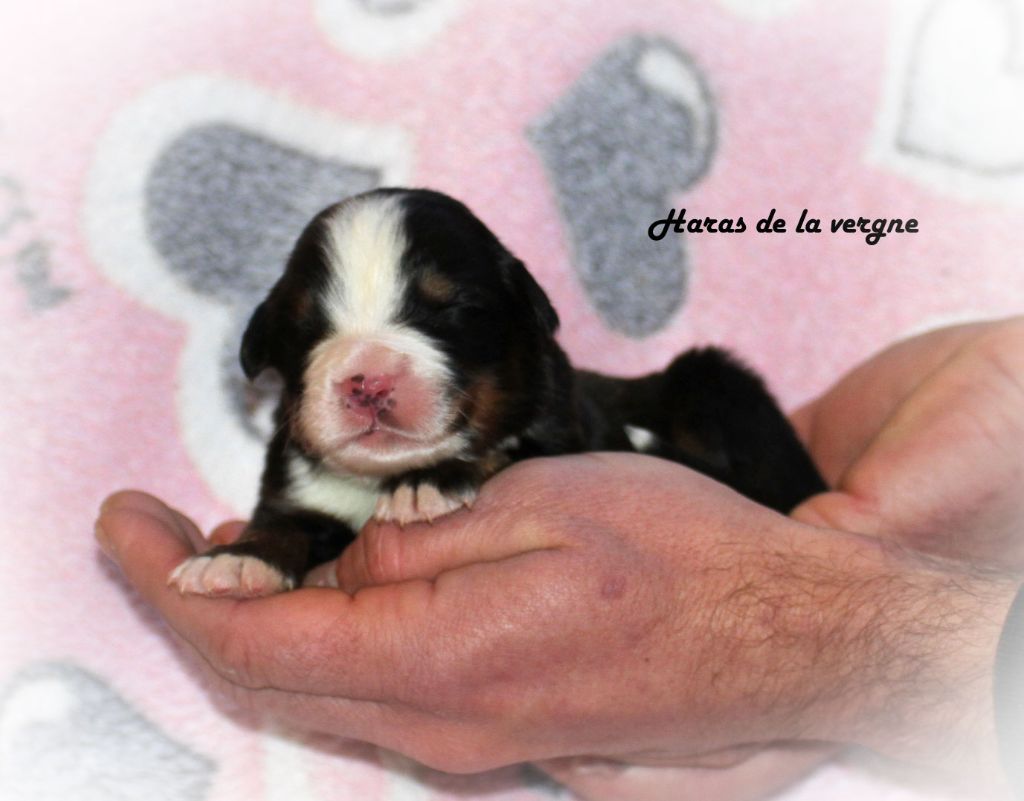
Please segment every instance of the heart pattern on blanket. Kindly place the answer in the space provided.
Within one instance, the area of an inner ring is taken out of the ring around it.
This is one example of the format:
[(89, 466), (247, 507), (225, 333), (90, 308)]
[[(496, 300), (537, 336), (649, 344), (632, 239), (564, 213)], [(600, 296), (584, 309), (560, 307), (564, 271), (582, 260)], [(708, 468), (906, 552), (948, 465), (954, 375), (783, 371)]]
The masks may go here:
[(377, 61), (405, 56), (436, 38), (461, 11), (465, 0), (315, 0), (314, 9), (317, 22), (329, 40), (339, 49), (355, 56)]
[(645, 235), (651, 221), (665, 215), (671, 193), (685, 189), (703, 176), (715, 146), (715, 113), (706, 81), (692, 60), (668, 40), (636, 35), (619, 42), (597, 60), (555, 104), (528, 128), (528, 137), (540, 152), (554, 188), (574, 254), (575, 267), (591, 301), (610, 327), (632, 337), (645, 337), (663, 328), (683, 303), (688, 265), (680, 236), (655, 243)]
[(48, 663), (23, 669), (9, 684), (0, 703), (0, 798), (39, 801), (132, 801), (151, 799), (162, 801), (200, 801), (207, 798), (215, 767), (212, 761), (172, 739), (99, 678), (69, 663)]
[(211, 76), (191, 76), (158, 84), (120, 110), (98, 147), (85, 201), (86, 225), (93, 257), (111, 279), (156, 310), (187, 325), (188, 339), (181, 359), (178, 400), (183, 439), (193, 459), (217, 495), (242, 514), (251, 509), (259, 482), (264, 438), (271, 428), (277, 388), (273, 381), (252, 385), (245, 381), (238, 363), (238, 345), (252, 308), (278, 275), (299, 232), (316, 212), (339, 199), (383, 183), (402, 183), (407, 175), (411, 148), (403, 130), (395, 126), (360, 124), (297, 105), (288, 96), (272, 94), (247, 83)]
[(315, 213), (344, 196), (365, 191), (380, 184), (380, 170), (321, 159), (299, 149), (231, 124), (212, 123), (191, 128), (166, 146), (151, 167), (146, 182), (145, 212), (150, 240), (172, 271), (195, 291), (229, 304), (239, 304), (248, 312), (278, 276), (298, 233)]
[(755, 20), (766, 20), (792, 12), (807, 0), (719, 0), (720, 3), (736, 14)]
[(984, 175), (997, 176), (1024, 171), (1024, 45), (1020, 44), (1024, 28), (1024, 5), (1018, 0), (935, 0), (925, 10), (912, 50), (896, 145), (905, 153)]
[(73, 290), (69, 287), (56, 282), (53, 278), (52, 244), (36, 224), (36, 215), (31, 206), (27, 189), (20, 180), (3, 165), (0, 169), (0, 250), (14, 253), (9, 258), (15, 269), (15, 278), (23, 290), (28, 307), (37, 313), (51, 310), (67, 301), (73, 294)]
[[(972, 96), (985, 86), (946, 87), (938, 60), (954, 52), (975, 79), (1002, 82), (1008, 111), (1024, 56), (1024, 35), (1012, 38), (1024, 0), (915, 0), (832, 3), (793, 0), (627, 3), (474, 3), (467, 0), (320, 0), (256, 5), (230, 0), (215, 4), (95, 3), (91, 14), (54, 14), (51, 3), (20, 3), (5, 41), (4, 107), (0, 107), (0, 274), (6, 385), (2, 468), (15, 478), (0, 509), (9, 557), (3, 581), (9, 598), (0, 688), (0, 801), (567, 801), (570, 793), (524, 767), (456, 777), (329, 737), (246, 725), (223, 716), (165, 640), (166, 632), (98, 555), (87, 531), (100, 496), (127, 484), (155, 492), (204, 526), (251, 513), (259, 485), (271, 389), (245, 387), (236, 352), (258, 282), (272, 280), (294, 204), (311, 204), (325, 187), (310, 170), (343, 179), (331, 199), (377, 175), (381, 184), (435, 187), (465, 200), (533, 270), (563, 316), (562, 342), (578, 366), (631, 376), (659, 367), (684, 347), (714, 343), (732, 347), (767, 377), (788, 409), (818, 395), (847, 368), (909, 331), (1020, 311), (1024, 172), (979, 172), (972, 163), (1005, 168), (1024, 145), (1019, 118)], [(780, 797), (920, 801), (927, 793), (843, 759)], [(747, 215), (751, 230), (740, 237), (682, 233), (659, 241), (648, 265), (641, 238), (601, 251), (622, 233), (641, 232), (673, 206), (701, 215)], [(921, 235), (889, 238), (875, 247), (826, 232), (831, 214), (919, 217)], [(758, 236), (751, 223), (774, 206), (793, 224), (804, 205), (827, 220), (820, 236)], [(946, 131), (965, 107), (976, 144)]]
[(324, 160), (230, 124), (206, 124), (186, 131), (164, 149), (150, 169), (146, 184), (146, 219), (150, 240), (169, 269), (194, 291), (230, 306), (233, 323), (220, 352), (225, 392), (243, 425), (261, 436), (268, 432), (279, 387), (272, 382), (254, 384), (245, 380), (238, 368), (238, 345), (250, 312), (280, 273), (298, 233), (315, 213), (342, 197), (371, 189), (380, 184), (381, 172), (372, 168)]

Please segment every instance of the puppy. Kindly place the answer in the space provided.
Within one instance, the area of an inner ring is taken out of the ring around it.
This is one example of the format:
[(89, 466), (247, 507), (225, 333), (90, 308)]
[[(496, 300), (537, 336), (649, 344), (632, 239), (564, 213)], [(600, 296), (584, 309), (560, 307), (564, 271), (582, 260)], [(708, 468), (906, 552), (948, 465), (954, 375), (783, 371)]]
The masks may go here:
[(317, 214), (299, 238), (283, 274), (251, 317), (241, 345), (241, 365), (249, 380), (271, 367), (284, 379), (275, 432), (268, 449), (259, 502), (241, 540), (186, 560), (169, 579), (183, 593), (253, 597), (295, 588), (313, 566), (337, 557), (369, 518), (403, 524), (432, 520), (470, 505), (483, 481), (509, 464), (530, 457), (595, 450), (644, 452), (673, 460), (706, 473), (765, 505), (784, 512), (826, 486), (761, 380), (719, 348), (686, 351), (664, 371), (633, 379), (619, 379), (573, 369), (554, 338), (559, 319), (545, 294), (526, 269), (461, 202), (429, 190), (379, 189), (346, 200)]

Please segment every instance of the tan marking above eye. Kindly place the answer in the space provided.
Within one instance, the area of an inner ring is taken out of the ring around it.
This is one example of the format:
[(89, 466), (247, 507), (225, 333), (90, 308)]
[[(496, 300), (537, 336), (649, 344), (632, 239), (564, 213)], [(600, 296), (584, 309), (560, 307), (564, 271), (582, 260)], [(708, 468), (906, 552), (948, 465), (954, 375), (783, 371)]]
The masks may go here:
[(435, 270), (429, 268), (419, 278), (417, 284), (418, 289), (427, 299), (437, 302), (448, 302), (453, 298), (455, 291), (455, 286), (451, 280)]

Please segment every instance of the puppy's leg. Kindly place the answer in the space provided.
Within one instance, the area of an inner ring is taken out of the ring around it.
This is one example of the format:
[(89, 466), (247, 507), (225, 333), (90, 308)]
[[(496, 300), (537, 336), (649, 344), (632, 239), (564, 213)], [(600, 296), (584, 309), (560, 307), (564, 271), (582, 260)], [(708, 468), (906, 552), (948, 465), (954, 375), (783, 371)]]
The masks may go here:
[(402, 526), (415, 522), (425, 521), (429, 522), (464, 507), (471, 507), (476, 497), (479, 488), (486, 476), (478, 463), (450, 460), (429, 468), (413, 471), (391, 478), (384, 483), (374, 514), (376, 520), (384, 522), (395, 522)]
[(297, 509), (281, 510), (261, 504), (255, 512), (252, 520), (240, 539), (228, 545), (218, 546), (186, 560), (174, 570), (169, 578), (169, 584), (178, 588), (181, 593), (240, 598), (260, 597), (292, 589), (300, 585), (305, 574), (316, 565), (334, 558), (354, 539), (354, 532), (346, 524), (325, 515)]
[(659, 432), (666, 441), (665, 455), (703, 471), (756, 501), (782, 512), (788, 512), (806, 498), (828, 488), (793, 428), (760, 378), (724, 351), (714, 348), (689, 350), (676, 359), (665, 372), (662, 384), (661, 401), (669, 412), (667, 431)]

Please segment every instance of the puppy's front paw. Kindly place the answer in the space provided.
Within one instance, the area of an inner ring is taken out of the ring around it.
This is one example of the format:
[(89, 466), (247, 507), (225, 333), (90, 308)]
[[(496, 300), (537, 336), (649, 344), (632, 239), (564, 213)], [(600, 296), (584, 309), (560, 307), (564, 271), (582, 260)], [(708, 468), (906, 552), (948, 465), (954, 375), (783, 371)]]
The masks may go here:
[(265, 596), (292, 589), (295, 583), (277, 569), (257, 557), (227, 553), (220, 553), (212, 556), (200, 555), (191, 557), (180, 564), (169, 576), (168, 584), (178, 589), (183, 594), (194, 594), (215, 597), (252, 598)]
[(464, 507), (471, 508), (476, 496), (476, 490), (467, 488), (454, 492), (443, 492), (432, 484), (424, 482), (416, 485), (401, 484), (392, 493), (385, 493), (379, 496), (373, 518), (382, 522), (394, 522), (401, 526), (420, 521), (430, 522)]

